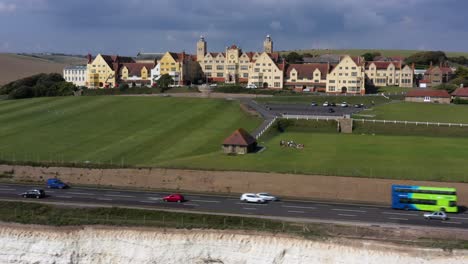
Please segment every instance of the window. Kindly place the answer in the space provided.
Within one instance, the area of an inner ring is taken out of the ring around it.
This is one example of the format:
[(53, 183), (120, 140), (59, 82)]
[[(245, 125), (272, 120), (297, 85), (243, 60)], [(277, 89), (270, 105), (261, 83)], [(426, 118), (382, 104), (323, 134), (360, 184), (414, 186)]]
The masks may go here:
[(260, 69), (258, 68), (254, 68), (254, 72), (260, 72)]
[(430, 96), (425, 96), (424, 98), (424, 102), (430, 102), (431, 98), (430, 100)]
[(224, 77), (224, 74), (222, 73), (217, 73), (217, 77)]
[(230, 70), (236, 70), (237, 68), (237, 66), (235, 65), (228, 65), (227, 69)]
[(248, 73), (243, 73), (243, 77), (245, 78), (248, 78)]
[(329, 83), (335, 83), (335, 80), (330, 80)]
[[(174, 64), (176, 63), (171, 63), (172, 66), (176, 65)], [(210, 60), (210, 62), (211, 62), (211, 61)]]
[(333, 91), (331, 92), (335, 91), (335, 86), (329, 86), (329, 91)]
[(281, 77), (279, 76), (275, 76), (274, 79), (281, 79)]
[(351, 67), (352, 70), (356, 70), (356, 67)]
[(399, 201), (400, 203), (407, 204), (415, 204), (432, 205), (437, 205), (437, 201), (436, 200), (422, 199), (418, 199), (404, 198), (400, 198)]
[(212, 65), (205, 65), (205, 70), (212, 70)]
[(357, 72), (353, 72), (352, 71), (351, 76), (357, 76)]
[(281, 87), (280, 82), (274, 82), (274, 87), (280, 87), (280, 85)]
[(242, 65), (241, 67), (240, 65), (240, 70), (248, 70), (248, 66), (246, 65)]
[(217, 65), (216, 68), (218, 70), (224, 70), (224, 66), (222, 65)]
[(207, 76), (205, 77), (211, 77), (211, 72), (207, 72), (205, 75)]
[(172, 66), (171, 71), (175, 72), (177, 70), (175, 69), (177, 68), (173, 67)]
[(318, 80), (314, 80), (314, 82), (318, 83), (320, 81)]

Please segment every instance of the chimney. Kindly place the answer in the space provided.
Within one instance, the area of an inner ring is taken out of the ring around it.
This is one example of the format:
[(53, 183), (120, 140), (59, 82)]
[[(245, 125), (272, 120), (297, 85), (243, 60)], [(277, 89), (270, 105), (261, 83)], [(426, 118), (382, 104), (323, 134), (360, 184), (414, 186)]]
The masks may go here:
[(430, 63), (430, 68), (432, 68), (433, 64), (432, 60)]
[(413, 64), (411, 65), (413, 72), (415, 68), (415, 63), (411, 63)]
[(92, 62), (92, 56), (89, 52), (87, 55), (87, 60), (88, 62), (86, 63), (91, 64)]
[(460, 85), (460, 88), (464, 88), (462, 87), (464, 86), (462, 82)]

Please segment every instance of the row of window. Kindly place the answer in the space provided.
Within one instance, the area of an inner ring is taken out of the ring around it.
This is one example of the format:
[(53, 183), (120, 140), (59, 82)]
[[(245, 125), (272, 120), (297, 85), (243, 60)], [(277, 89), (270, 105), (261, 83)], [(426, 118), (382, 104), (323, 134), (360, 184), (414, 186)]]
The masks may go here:
[(64, 70), (65, 74), (77, 75), (78, 74), (85, 74), (86, 70)]
[(413, 204), (430, 205), (437, 205), (437, 201), (436, 200), (422, 199), (418, 199), (404, 198), (400, 198), (399, 201), (400, 203), (407, 204)]
[(76, 76), (72, 77), (65, 77), (65, 80), (70, 82), (75, 81), (85, 81), (85, 77), (81, 76), (76, 77)]
[(394, 190), (395, 192), (408, 193), (415, 193), (430, 194), (434, 194), (451, 195), (456, 195), (456, 192), (448, 191), (430, 190), (413, 189), (409, 188), (395, 188)]

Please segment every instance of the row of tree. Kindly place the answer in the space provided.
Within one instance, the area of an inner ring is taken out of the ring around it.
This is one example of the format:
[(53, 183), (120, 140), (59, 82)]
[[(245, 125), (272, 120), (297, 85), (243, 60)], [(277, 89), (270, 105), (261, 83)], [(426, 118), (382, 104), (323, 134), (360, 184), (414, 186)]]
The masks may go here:
[(73, 84), (65, 81), (61, 75), (57, 73), (53, 73), (49, 74), (42, 73), (28, 77), (17, 80), (9, 83), (5, 85), (0, 88), (0, 95), (8, 95), (8, 98), (13, 99), (30, 98), (34, 97), (55, 96), (65, 96), (72, 95), (78, 88)]

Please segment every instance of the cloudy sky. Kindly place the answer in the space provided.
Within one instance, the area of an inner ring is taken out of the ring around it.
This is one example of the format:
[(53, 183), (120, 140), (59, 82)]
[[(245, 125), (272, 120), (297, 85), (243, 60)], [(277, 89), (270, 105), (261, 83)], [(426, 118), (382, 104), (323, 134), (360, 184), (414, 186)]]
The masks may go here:
[(275, 50), (326, 48), (343, 48), (408, 49), (458, 51), (468, 51), (468, 26), (465, 22), (468, 8), (468, 1), (464, 0), (238, 0), (234, 1), (228, 0), (0, 0), (0, 52), (61, 52), (78, 54), (99, 53), (134, 55), (139, 51), (148, 52), (183, 51), (195, 53), (195, 44), (201, 34), (207, 37), (209, 51), (222, 51), (226, 45), (236, 44), (246, 50), (260, 50), (265, 36), (270, 33), (274, 41)]

